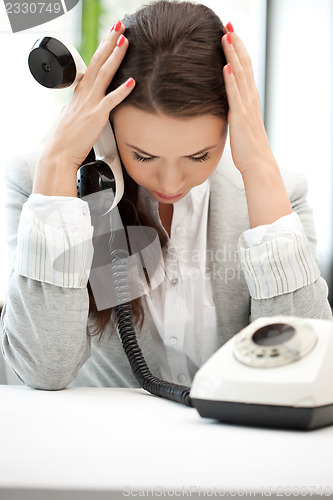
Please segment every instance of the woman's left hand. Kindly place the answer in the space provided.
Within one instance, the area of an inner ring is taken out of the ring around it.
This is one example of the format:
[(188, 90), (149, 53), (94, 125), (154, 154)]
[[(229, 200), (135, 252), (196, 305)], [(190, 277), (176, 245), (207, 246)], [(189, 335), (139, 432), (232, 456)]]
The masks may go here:
[(229, 22), (223, 31), (222, 46), (228, 64), (223, 68), (223, 72), (229, 107), (228, 118), (231, 152), (235, 166), (242, 174), (247, 201), (250, 224), (251, 228), (265, 224), (270, 224), (281, 217), (290, 214), (292, 210), (279, 168), (271, 150), (263, 121), (259, 97), (254, 78), (251, 60), (243, 43)]
[(234, 31), (232, 26), (229, 22), (222, 32), (226, 33), (222, 38), (222, 46), (228, 63), (223, 69), (224, 78), (229, 105), (229, 111), (228, 116), (231, 150), (234, 162), (238, 170), (243, 174), (261, 165), (275, 162), (268, 140), (263, 121), (259, 96), (256, 86), (250, 57), (242, 41)]

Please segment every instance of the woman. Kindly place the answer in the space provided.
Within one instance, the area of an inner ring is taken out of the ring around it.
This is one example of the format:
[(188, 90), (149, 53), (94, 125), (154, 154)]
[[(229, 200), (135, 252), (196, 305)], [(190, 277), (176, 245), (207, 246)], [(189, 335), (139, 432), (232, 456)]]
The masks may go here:
[[(187, 2), (159, 1), (114, 24), (94, 55), (85, 74), (38, 159), (36, 169), (33, 158), (23, 165), (16, 163), (8, 169), (9, 187), (15, 193), (11, 213), (18, 218), (22, 202), (29, 198), (21, 213), (15, 264), (10, 281), (6, 307), (2, 318), (4, 355), (18, 376), (29, 386), (44, 389), (61, 389), (69, 384), (89, 386), (137, 386), (117, 335), (111, 335), (115, 325), (114, 309), (97, 311), (93, 295), (87, 284), (90, 266), (92, 231), (87, 203), (76, 198), (76, 174), (110, 116), (123, 166), (126, 192), (119, 206), (124, 225), (148, 225), (157, 229), (163, 251), (165, 280), (145, 296), (132, 301), (140, 345), (153, 375), (189, 386), (197, 369), (222, 344), (257, 317), (280, 314), (331, 319), (326, 283), (320, 276), (315, 255), (315, 239), (311, 212), (307, 206), (305, 180), (294, 174), (282, 176), (270, 149), (264, 127), (250, 59), (242, 42), (230, 23), (225, 27), (209, 8)], [(69, 252), (69, 258), (55, 278), (48, 279), (52, 257), (60, 248)], [(24, 168), (35, 171), (31, 195), (28, 181), (17, 189), (18, 177)], [(226, 147), (228, 129), (230, 136), (230, 153)]]

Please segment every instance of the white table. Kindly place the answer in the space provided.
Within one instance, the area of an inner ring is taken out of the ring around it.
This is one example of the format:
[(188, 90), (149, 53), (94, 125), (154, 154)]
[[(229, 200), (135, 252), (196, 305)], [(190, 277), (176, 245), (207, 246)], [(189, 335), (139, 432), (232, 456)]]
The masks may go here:
[(0, 386), (0, 500), (51, 500), (55, 499), (86, 500), (123, 498), (218, 498), (225, 497), (248, 498), (270, 498), (285, 495), (301, 498), (306, 494), (313, 499), (325, 499), (327, 493), (333, 494), (333, 426), (313, 431), (293, 431), (262, 429), (221, 424), (209, 419), (202, 419), (195, 410), (151, 395), (140, 389), (81, 388), (52, 392), (35, 390), (22, 386)]

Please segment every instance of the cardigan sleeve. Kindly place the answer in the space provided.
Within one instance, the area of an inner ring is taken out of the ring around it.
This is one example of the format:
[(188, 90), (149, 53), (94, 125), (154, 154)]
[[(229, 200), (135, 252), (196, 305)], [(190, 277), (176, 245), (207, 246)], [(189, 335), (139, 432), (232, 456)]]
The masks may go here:
[[(22, 215), (22, 228), (18, 243), (17, 236), (19, 223), (23, 206), (31, 193), (32, 181), (31, 165), (36, 159), (13, 158), (6, 167), (6, 209), (10, 272), (5, 303), (1, 318), (1, 348), (5, 360), (22, 382), (30, 387), (47, 390), (57, 390), (65, 387), (74, 380), (80, 368), (90, 355), (90, 338), (87, 331), (89, 300), (86, 284), (86, 275), (81, 273), (72, 273), (73, 283), (67, 283), (67, 287), (39, 281), (36, 273), (40, 271), (40, 267), (30, 266), (32, 274), (22, 275), (26, 259), (19, 259), (23, 256), (35, 257), (45, 242), (37, 240), (41, 235), (39, 222), (27, 213)], [(48, 231), (57, 229), (56, 237), (64, 241), (78, 238), (69, 228), (65, 231), (49, 226)], [(30, 244), (30, 254), (26, 252), (29, 242), (29, 233), (31, 237)], [(83, 237), (83, 246), (87, 246), (87, 237)]]
[(315, 318), (332, 319), (332, 313), (328, 300), (328, 288), (325, 280), (321, 277), (316, 252), (316, 238), (312, 213), (306, 201), (307, 189), (307, 182), (302, 176), (290, 198), (293, 210), (292, 214), (279, 219), (272, 224), (260, 228), (256, 244), (249, 244), (249, 233), (257, 228), (244, 232), (239, 239), (238, 250), (241, 265), (251, 296), (251, 320), (264, 316), (271, 316), (281, 314)]

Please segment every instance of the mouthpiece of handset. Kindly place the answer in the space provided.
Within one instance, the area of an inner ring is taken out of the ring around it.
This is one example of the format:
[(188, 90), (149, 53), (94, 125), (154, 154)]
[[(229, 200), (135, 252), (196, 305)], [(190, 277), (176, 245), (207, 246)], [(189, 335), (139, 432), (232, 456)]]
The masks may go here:
[(77, 173), (77, 197), (82, 199), (88, 203), (92, 215), (100, 216), (106, 214), (112, 205), (115, 197), (116, 189), (116, 184), (114, 175), (108, 164), (101, 160), (96, 160), (80, 167)]
[(75, 81), (77, 73), (77, 69), (74, 57), (68, 48), (62, 42), (55, 38), (51, 37), (44, 37), (37, 40), (33, 46), (29, 55), (28, 60), (29, 68), (33, 76), (39, 83), (45, 87), (55, 89), (65, 88), (71, 86)]

